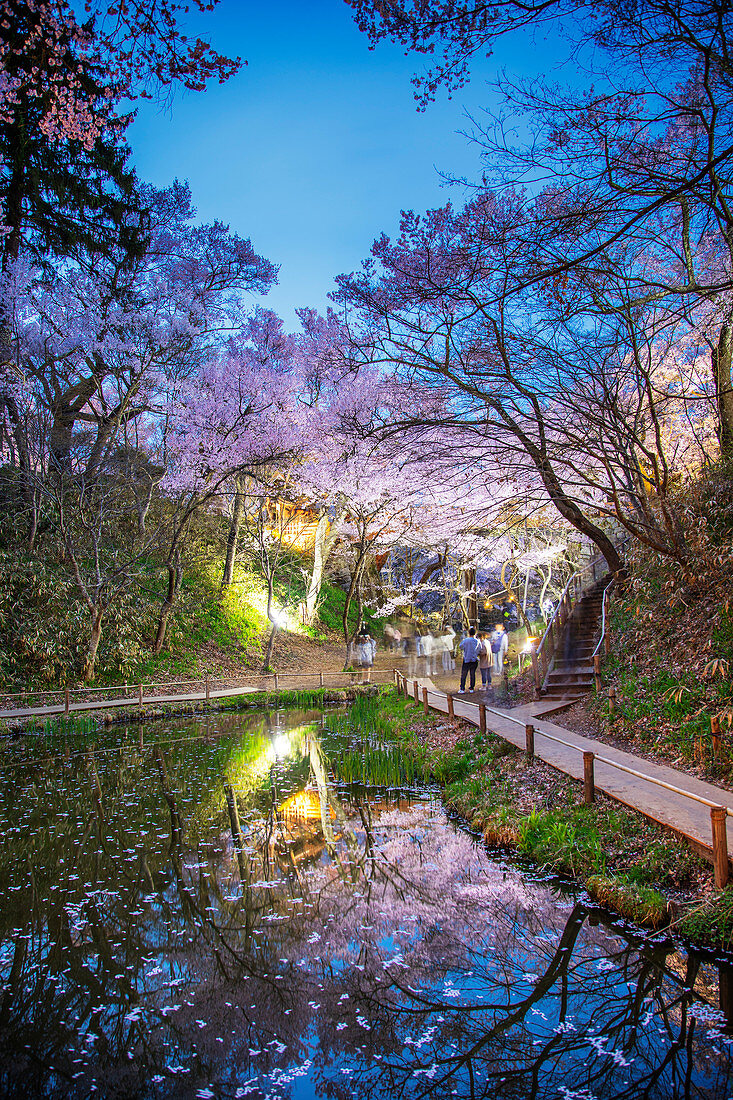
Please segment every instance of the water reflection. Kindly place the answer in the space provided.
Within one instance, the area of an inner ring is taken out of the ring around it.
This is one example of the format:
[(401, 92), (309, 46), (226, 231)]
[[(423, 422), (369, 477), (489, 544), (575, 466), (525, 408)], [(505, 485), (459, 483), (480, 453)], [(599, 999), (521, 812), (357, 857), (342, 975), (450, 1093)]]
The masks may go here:
[(379, 776), (394, 758), (373, 738), (329, 731), (312, 715), (262, 714), (163, 727), (122, 747), (43, 753), (15, 765), (5, 756), (0, 771), (0, 968), (0, 1091), (3, 1096), (327, 1097), (616, 1098), (726, 1097), (733, 1092), (729, 1039), (718, 1001), (730, 1012), (731, 974), (677, 950), (671, 942), (605, 924), (598, 911), (503, 866), (451, 825), (430, 793), (335, 782), (359, 755)]

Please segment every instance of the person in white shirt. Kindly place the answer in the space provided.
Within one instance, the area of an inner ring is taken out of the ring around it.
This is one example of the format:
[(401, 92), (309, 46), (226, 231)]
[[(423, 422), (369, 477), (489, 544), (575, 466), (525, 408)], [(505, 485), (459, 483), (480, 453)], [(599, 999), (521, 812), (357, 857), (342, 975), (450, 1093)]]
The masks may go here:
[(492, 675), (499, 676), (503, 675), (504, 662), (509, 643), (508, 636), (502, 623), (498, 623), (490, 637), (490, 645), (492, 661)]
[(451, 627), (448, 627), (438, 639), (438, 643), (440, 648), (442, 668), (443, 673), (447, 673), (451, 671), (453, 664), (453, 650), (455, 638), (455, 633)]

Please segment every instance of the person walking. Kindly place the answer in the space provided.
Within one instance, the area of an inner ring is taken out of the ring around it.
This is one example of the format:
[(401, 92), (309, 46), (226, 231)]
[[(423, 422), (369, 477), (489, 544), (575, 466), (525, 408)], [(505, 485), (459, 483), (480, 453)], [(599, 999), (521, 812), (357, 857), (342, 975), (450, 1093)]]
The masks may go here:
[(442, 634), (439, 639), (442, 669), (443, 674), (447, 674), (452, 670), (453, 664), (453, 652), (455, 637), (455, 633), (451, 627), (448, 627)]
[(502, 676), (504, 669), (504, 662), (506, 653), (508, 649), (509, 639), (504, 627), (503, 623), (498, 623), (490, 637), (490, 647), (492, 659), (491, 673), (495, 676)]
[(407, 635), (405, 639), (405, 653), (407, 658), (408, 666), (407, 674), (410, 679), (414, 679), (416, 675), (417, 663), (417, 647), (416, 640), (414, 635)]
[(480, 647), (478, 654), (478, 666), (481, 674), (482, 686), (482, 690), (486, 692), (490, 684), (490, 659), (491, 651), (485, 634), (482, 632), (478, 634), (478, 639)]
[(470, 690), (475, 691), (476, 670), (478, 666), (478, 657), (480, 644), (475, 635), (475, 628), (471, 627), (467, 635), (461, 642), (459, 647), (463, 655), (461, 671), (461, 676), (459, 693), (465, 693), (466, 678), (470, 678)]
[(434, 636), (429, 631), (422, 639), (422, 649), (425, 662), (425, 677), (433, 676), (434, 668), (433, 664), (436, 651), (436, 645)]
[(370, 682), (370, 676), (376, 650), (376, 642), (371, 637), (367, 630), (356, 639), (357, 660), (362, 670), (362, 682), (366, 683)]

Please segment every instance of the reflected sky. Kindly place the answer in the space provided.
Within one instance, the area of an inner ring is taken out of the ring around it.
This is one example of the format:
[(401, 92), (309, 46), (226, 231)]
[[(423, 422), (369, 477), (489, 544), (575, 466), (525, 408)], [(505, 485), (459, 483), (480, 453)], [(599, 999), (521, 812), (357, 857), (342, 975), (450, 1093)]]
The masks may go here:
[[(724, 1097), (733, 1094), (728, 1024), (729, 972), (676, 949), (670, 940), (642, 936), (565, 892), (507, 866), (447, 820), (433, 792), (383, 781), (395, 766), (394, 752), (369, 731), (317, 715), (280, 712), (156, 726), (154, 732), (130, 730), (126, 745), (38, 747), (23, 761), (0, 756), (0, 973), (0, 1095), (11, 1097), (334, 1097), (619, 1098)], [(363, 764), (358, 785), (338, 779), (357, 759)]]

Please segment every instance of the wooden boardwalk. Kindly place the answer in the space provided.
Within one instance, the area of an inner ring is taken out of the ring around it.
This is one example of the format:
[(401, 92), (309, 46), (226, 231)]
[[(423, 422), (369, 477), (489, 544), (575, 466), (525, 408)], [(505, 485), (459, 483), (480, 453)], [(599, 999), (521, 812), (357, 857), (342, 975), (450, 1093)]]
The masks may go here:
[[(149, 685), (148, 688), (161, 688), (158, 694), (146, 689), (144, 685), (134, 685), (126, 694), (76, 701), (64, 699), (64, 692), (46, 693), (59, 697), (59, 702), (0, 709), (0, 720), (21, 720), (29, 718), (55, 717), (67, 714), (78, 714), (125, 707), (132, 708), (207, 702), (245, 695), (265, 692), (314, 690), (322, 687), (332, 690), (343, 690), (362, 682), (360, 672), (330, 672), (308, 674), (308, 682), (302, 682), (307, 678), (298, 672), (254, 675), (247, 682), (220, 688), (206, 685), (206, 681), (191, 681), (181, 685)], [(396, 678), (395, 669), (372, 669), (371, 683), (393, 682)], [(184, 687), (197, 682), (205, 686), (200, 690), (175, 692), (166, 688)], [(86, 689), (86, 694), (103, 695), (103, 690)], [(120, 692), (118, 686), (107, 690)]]
[[(733, 852), (733, 793), (662, 764), (655, 763), (622, 751), (594, 739), (584, 737), (554, 723), (542, 715), (558, 709), (558, 703), (536, 702), (507, 710), (486, 706), (486, 729), (521, 748), (526, 748), (526, 724), (534, 726), (534, 754), (552, 767), (581, 781), (585, 778), (584, 753), (594, 754), (594, 784), (596, 789), (682, 835), (706, 858), (712, 859), (714, 852), (712, 812), (717, 815), (729, 859)], [(481, 722), (481, 692), (452, 696), (454, 714), (478, 728)], [(417, 680), (419, 700), (423, 703), (423, 689), (427, 689), (427, 699), (429, 708), (449, 714), (448, 696), (428, 679)], [(415, 680), (407, 682), (412, 695)]]

